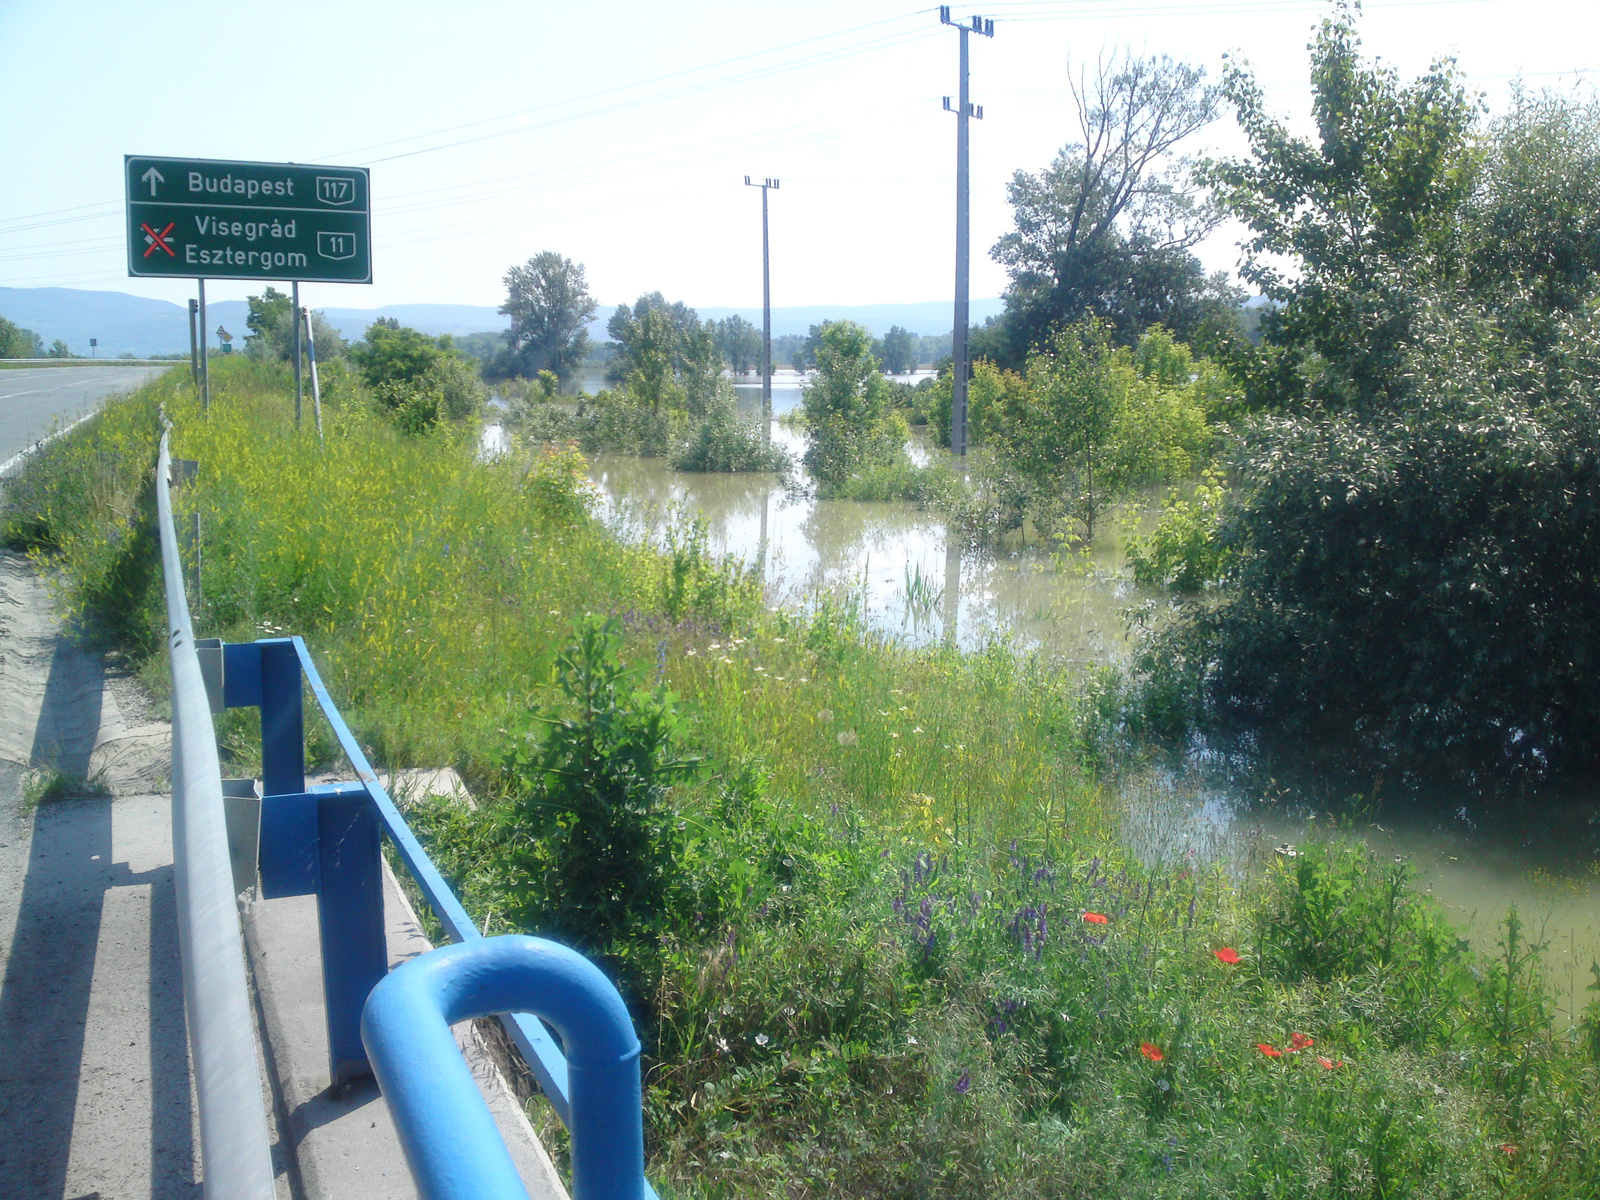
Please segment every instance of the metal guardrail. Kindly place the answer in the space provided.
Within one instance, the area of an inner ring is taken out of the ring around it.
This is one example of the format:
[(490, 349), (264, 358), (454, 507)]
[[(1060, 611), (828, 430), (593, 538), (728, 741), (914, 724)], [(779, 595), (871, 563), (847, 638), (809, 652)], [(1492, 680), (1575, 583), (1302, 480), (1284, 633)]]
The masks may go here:
[[(184, 599), (181, 568), (167, 488), (158, 488), (165, 583), (171, 612), (174, 674), (174, 810), (177, 815), (181, 752), (185, 846), (200, 841), (209, 867), (203, 903), (185, 926), (186, 986), (195, 957), (210, 976), (227, 957), (213, 943), (226, 940), (240, 981), (237, 1004), (227, 999), (227, 1021), (243, 1020), (243, 1041), (234, 1030), (223, 1054), (254, 1103), (253, 1125), (240, 1113), (231, 1150), (216, 1147), (242, 1164), (267, 1152), (248, 1020), (221, 782), (210, 718), (205, 709), (258, 706), (261, 718), (262, 794), (258, 812), (247, 798), (228, 800), (249, 829), (235, 829), (264, 899), (316, 894), (322, 958), (330, 1079), (337, 1085), (377, 1072), (424, 1200), (520, 1200), (526, 1196), (515, 1174), (483, 1174), (483, 1164), (510, 1159), (467, 1073), (470, 1098), (459, 1088), (443, 1089), (433, 1068), (453, 1056), (456, 1082), (467, 1070), (452, 1039), (446, 1054), (437, 1038), (441, 1011), (448, 1023), (468, 1016), (498, 1015), (572, 1139), (573, 1200), (656, 1200), (644, 1177), (638, 1043), (620, 995), (593, 965), (576, 953), (530, 937), (485, 938), (418, 842), (334, 704), (301, 637), (202, 643), (198, 660)], [(390, 976), (383, 902), (382, 836), (386, 835), (453, 943), (463, 944), (429, 951)], [(306, 788), (303, 689), (310, 688), (353, 770), (357, 781)], [(207, 1196), (257, 1198), (253, 1190), (212, 1191), (212, 1142), (206, 1140), (208, 1103), (201, 1089)], [(417, 980), (456, 978), (463, 969), (479, 989), (474, 1000), (438, 984), (432, 993)], [(221, 1023), (194, 1019), (217, 1005), (199, 983), (190, 1004), (191, 1032)], [(368, 1023), (383, 1048), (369, 1063), (362, 1012), (373, 996), (376, 1016)], [(567, 1040), (571, 1061), (540, 1020), (542, 1016)], [(430, 1064), (420, 1090), (413, 1084), (417, 1063)], [(163, 438), (162, 479), (170, 477), (167, 439)], [(272, 1196), (270, 1171), (260, 1200)], [(179, 693), (184, 703), (182, 734), (179, 726)], [(202, 904), (193, 884), (190, 907)]]
[(172, 684), (172, 811), (174, 870), (185, 1005), (199, 1120), (205, 1200), (275, 1200), (275, 1190), (238, 912), (234, 888), (214, 732), (182, 580), (182, 571), (167, 484), (171, 469), (168, 434), (164, 433), (159, 451), (157, 496)]

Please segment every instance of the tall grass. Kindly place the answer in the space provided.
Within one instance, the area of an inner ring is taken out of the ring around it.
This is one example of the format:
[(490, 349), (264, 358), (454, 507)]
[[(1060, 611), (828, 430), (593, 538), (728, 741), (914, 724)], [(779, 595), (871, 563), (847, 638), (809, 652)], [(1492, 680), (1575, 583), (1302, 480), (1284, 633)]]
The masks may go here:
[[(1129, 845), (1099, 767), (1107, 688), (1006, 648), (910, 650), (865, 634), (854, 609), (825, 602), (805, 617), (768, 610), (753, 572), (712, 558), (693, 523), (677, 528), (664, 551), (622, 541), (590, 517), (582, 463), (571, 451), (481, 464), (462, 432), (405, 437), (353, 404), (328, 414), (326, 445), (292, 427), (281, 374), (240, 362), (216, 370), (212, 411), (201, 415), (171, 381), (154, 385), (40, 462), (7, 517), (14, 537), (55, 558), (73, 604), (116, 591), (151, 612), (119, 549), (153, 445), (153, 400), (164, 397), (176, 423), (176, 452), (202, 464), (181, 502), (202, 515), (206, 630), (233, 639), (290, 631), (305, 635), (347, 717), (387, 765), (457, 765), (476, 787), (478, 807), (430, 802), (410, 814), (446, 872), (488, 929), (571, 930), (622, 979), (646, 1042), (651, 1176), (665, 1195), (906, 1196), (1569, 1196), (1597, 1194), (1600, 1074), (1588, 1049), (1552, 1034), (1537, 951), (1512, 913), (1497, 955), (1468, 953), (1403, 870), (1334, 844), (1254, 873)], [(573, 859), (586, 811), (598, 811), (618, 860)], [(603, 902), (573, 910), (577, 878)]]

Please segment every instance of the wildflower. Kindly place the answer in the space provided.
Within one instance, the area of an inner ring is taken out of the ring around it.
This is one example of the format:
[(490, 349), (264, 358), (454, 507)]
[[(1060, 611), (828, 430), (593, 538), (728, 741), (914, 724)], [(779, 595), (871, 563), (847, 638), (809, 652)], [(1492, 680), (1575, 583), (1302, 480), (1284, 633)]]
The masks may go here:
[(890, 735), (889, 735), (891, 739), (900, 739), (900, 734), (896, 731), (891, 731)]
[(1517, 1153), (1519, 1148), (1516, 1144), (1504, 1143), (1497, 1147), (1507, 1155), (1511, 1156)]
[(776, 644), (785, 644), (786, 639), (782, 637), (777, 637), (771, 640)]
[(731, 665), (732, 661), (730, 657), (723, 656), (718, 660), (722, 663)]
[(919, 734), (924, 732), (923, 728), (919, 726), (913, 728), (912, 733)]
[(1318, 1064), (1327, 1070), (1333, 1070), (1344, 1065), (1342, 1061), (1337, 1063), (1324, 1056), (1319, 1055), (1315, 1057)]
[(685, 653), (687, 657), (693, 657), (697, 655), (697, 651), (693, 648), (688, 648)]
[(720, 1053), (727, 1053), (729, 1050), (729, 1044), (724, 1037), (720, 1036), (716, 1038), (716, 1044), (717, 1048)]
[(1164, 1053), (1156, 1046), (1152, 1043), (1147, 1041), (1141, 1041), (1140, 1046), (1141, 1054), (1150, 1061), (1158, 1063), (1164, 1061)]
[(970, 1089), (971, 1084), (969, 1072), (964, 1070), (954, 1086), (955, 1090), (958, 1095), (966, 1095)]
[(835, 718), (832, 710), (828, 708), (823, 708), (817, 712), (817, 718), (820, 723), (830, 723)]
[(754, 1042), (760, 1047), (765, 1047), (770, 1041), (769, 1035), (763, 1032), (755, 1035)]
[(1105, 914), (1089, 911), (1082, 913), (1082, 919), (1084, 922), (1103, 925), (1108, 923), (1109, 918)]
[(1240, 957), (1235, 949), (1228, 947), (1223, 947), (1213, 951), (1214, 956), (1223, 963), (1231, 965), (1240, 962)]
[(1290, 1050), (1297, 1051), (1310, 1047), (1315, 1044), (1314, 1039), (1302, 1033), (1295, 1032), (1291, 1034), (1291, 1043)]
[(852, 746), (856, 745), (859, 739), (857, 734), (851, 730), (843, 730), (837, 736), (836, 741), (842, 746)]
[(1272, 1058), (1281, 1058), (1283, 1052), (1266, 1043), (1258, 1043), (1257, 1048), (1263, 1055)]
[(919, 1044), (917, 1038), (912, 1035), (907, 1035), (907, 1044), (911, 1046), (915, 1046)]

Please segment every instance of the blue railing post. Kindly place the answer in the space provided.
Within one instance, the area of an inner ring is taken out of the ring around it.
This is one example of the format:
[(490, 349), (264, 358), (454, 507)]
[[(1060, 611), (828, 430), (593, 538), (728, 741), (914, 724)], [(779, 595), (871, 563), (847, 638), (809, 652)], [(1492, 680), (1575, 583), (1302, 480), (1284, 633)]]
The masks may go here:
[(304, 793), (304, 729), (301, 674), (298, 656), (291, 639), (258, 641), (260, 657), (260, 699), (263, 787), (263, 795), (282, 795)]
[(345, 785), (317, 795), (317, 833), (319, 853), (318, 911), (331, 1079), (335, 1087), (371, 1073), (360, 1032), (361, 1015), (369, 994), (388, 972), (388, 955), (385, 930), (381, 850), (378, 825), (364, 786)]
[(335, 1086), (370, 1073), (360, 1035), (360, 1013), (370, 991), (388, 969), (379, 827), (366, 785), (357, 783), (306, 790), (304, 771), (304, 722), (301, 659), (292, 638), (223, 646), (225, 706), (260, 706), (263, 792), (258, 849), (262, 895), (268, 899), (317, 894), (330, 1077)]
[(507, 934), (433, 949), (394, 970), (371, 993), (361, 1022), (362, 1036), (422, 1200), (525, 1200), (526, 1194), (509, 1154), (448, 1026), (452, 1023), (503, 1012), (530, 1013), (552, 1024), (564, 1042), (568, 1069), (573, 1200), (643, 1200), (654, 1195), (645, 1182), (639, 1044), (622, 998), (596, 966), (570, 949), (542, 939)]

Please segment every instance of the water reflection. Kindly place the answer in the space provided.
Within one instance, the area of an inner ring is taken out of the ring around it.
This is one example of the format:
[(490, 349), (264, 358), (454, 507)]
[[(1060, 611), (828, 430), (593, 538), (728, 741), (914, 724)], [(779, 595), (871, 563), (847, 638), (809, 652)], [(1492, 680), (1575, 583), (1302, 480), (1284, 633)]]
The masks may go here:
[[(679, 473), (661, 461), (619, 456), (595, 456), (590, 475), (602, 493), (606, 520), (633, 534), (659, 538), (667, 523), (688, 513), (705, 521), (712, 550), (761, 565), (770, 600), (804, 609), (825, 595), (858, 603), (866, 624), (877, 633), (925, 644), (943, 639), (971, 648), (997, 637), (1075, 661), (1112, 662), (1127, 652), (1123, 610), (1148, 598), (1119, 569), (1126, 532), (1112, 528), (1083, 563), (1064, 571), (1049, 555), (1030, 550), (1008, 553), (964, 554), (950, 542), (943, 520), (906, 504), (820, 501), (800, 488), (784, 488), (774, 477)], [(775, 423), (772, 437), (798, 460), (804, 449), (801, 437)]]

